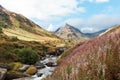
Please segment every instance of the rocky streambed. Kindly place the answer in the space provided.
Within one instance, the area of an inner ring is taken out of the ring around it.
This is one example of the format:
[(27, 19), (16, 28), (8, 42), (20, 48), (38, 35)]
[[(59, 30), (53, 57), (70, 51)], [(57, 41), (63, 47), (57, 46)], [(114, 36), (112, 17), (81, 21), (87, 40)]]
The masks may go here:
[(45, 67), (41, 69), (38, 69), (38, 72), (30, 78), (32, 78), (32, 80), (40, 80), (47, 77), (48, 76), (50, 76), (54, 70), (57, 65), (57, 57), (55, 56), (49, 56), (49, 57), (39, 62), (43, 64), (44, 64)]
[[(13, 80), (43, 80), (41, 79), (48, 77), (46, 76), (50, 76), (53, 72), (55, 68), (57, 65), (57, 56), (50, 55), (46, 55), (46, 58), (40, 61), (36, 62), (36, 64), (34, 65), (37, 69), (37, 72), (33, 75), (29, 77), (25, 77), (16, 79)], [(27, 69), (27, 65), (22, 66), (24, 67), (23, 69), (25, 69), (26, 66)]]
[(13, 74), (7, 72), (10, 70), (9, 67), (1, 65), (0, 66), (0, 80), (41, 80), (45, 78), (46, 78), (46, 77), (51, 75), (55, 69), (57, 65), (57, 59), (60, 54), (65, 50), (67, 49), (65, 48), (59, 48), (58, 50), (50, 55), (45, 55), (41, 58), (43, 59), (39, 61), (32, 65), (29, 65), (25, 64), (21, 66), (18, 70), (18, 71), (22, 73), (18, 74), (20, 73), (14, 73), (13, 71)]

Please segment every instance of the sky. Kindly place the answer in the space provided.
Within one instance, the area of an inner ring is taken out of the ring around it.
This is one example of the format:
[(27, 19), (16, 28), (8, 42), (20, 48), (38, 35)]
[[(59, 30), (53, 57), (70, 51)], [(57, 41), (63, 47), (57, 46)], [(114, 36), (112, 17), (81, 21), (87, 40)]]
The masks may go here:
[(1, 5), (7, 9), (9, 10), (23, 15), (35, 22), (35, 23), (39, 25), (45, 29), (49, 30), (50, 31), (54, 31), (58, 28), (62, 26), (64, 26), (65, 23), (67, 23), (81, 30), (82, 32), (87, 33), (95, 32), (112, 26), (120, 24), (120, 4), (119, 6), (120, 0), (0, 0), (0, 5)]

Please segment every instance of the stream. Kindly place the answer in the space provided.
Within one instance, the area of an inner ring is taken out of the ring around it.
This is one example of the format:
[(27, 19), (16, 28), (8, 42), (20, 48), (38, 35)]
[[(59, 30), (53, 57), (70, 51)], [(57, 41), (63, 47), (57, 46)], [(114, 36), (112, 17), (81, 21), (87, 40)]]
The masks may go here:
[(67, 49), (64, 47), (60, 48), (59, 50), (54, 53), (56, 54), (51, 55), (47, 55), (43, 57), (43, 59), (35, 63), (34, 65), (37, 69), (37, 73), (36, 74), (29, 77), (25, 77), (20, 79), (13, 79), (16, 80), (41, 80), (47, 77), (48, 76), (52, 75), (53, 72), (57, 66), (57, 59), (60, 54)]
[[(44, 57), (46, 58), (42, 60), (37, 62), (38, 63), (45, 65), (44, 66), (44, 68), (38, 69), (37, 73), (34, 75), (30, 77), (21, 78), (24, 80), (41, 80), (45, 78), (46, 78), (46, 77), (51, 75), (55, 69), (57, 65), (57, 57), (59, 56), (47, 55), (47, 57)], [(46, 64), (51, 63), (52, 63), (52, 66), (49, 66)], [(39, 75), (39, 76), (38, 77), (38, 75)]]

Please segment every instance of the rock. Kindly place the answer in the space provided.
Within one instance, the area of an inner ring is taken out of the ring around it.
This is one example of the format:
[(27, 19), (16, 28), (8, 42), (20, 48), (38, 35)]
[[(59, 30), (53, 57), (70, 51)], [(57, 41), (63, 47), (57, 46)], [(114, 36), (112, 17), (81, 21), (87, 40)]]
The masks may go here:
[(37, 71), (37, 68), (34, 66), (30, 66), (26, 71), (25, 73), (30, 75), (34, 75)]
[(53, 67), (57, 66), (57, 63), (53, 62), (49, 62), (45, 64), (49, 67)]
[(37, 76), (40, 77), (44, 74), (42, 73), (37, 73)]
[(22, 74), (18, 73), (12, 72), (14, 73), (8, 73), (5, 80), (11, 80), (21, 78), (25, 77), (29, 77), (31, 75), (20, 73)]
[(8, 70), (4, 68), (0, 68), (0, 80), (4, 80), (6, 76), (7, 71)]
[(12, 69), (9, 67), (11, 66), (3, 65), (5, 64), (0, 64), (0, 68), (4, 68), (8, 70)]
[(23, 72), (27, 70), (30, 66), (31, 65), (24, 65), (20, 68), (18, 69)]
[(26, 78), (19, 78), (17, 79), (12, 79), (15, 80), (26, 80)]
[(36, 62), (34, 66), (38, 69), (46, 68), (45, 67), (45, 65), (44, 64), (40, 62)]

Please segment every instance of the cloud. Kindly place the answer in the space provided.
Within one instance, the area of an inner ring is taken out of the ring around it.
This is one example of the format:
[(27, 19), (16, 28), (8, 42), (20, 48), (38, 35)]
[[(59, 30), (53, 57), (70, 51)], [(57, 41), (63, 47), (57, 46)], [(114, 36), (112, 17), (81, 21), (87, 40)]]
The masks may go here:
[(109, 2), (109, 0), (94, 0), (99, 3), (100, 2)]
[(66, 23), (70, 24), (74, 26), (78, 26), (78, 25), (83, 23), (83, 19), (77, 18), (71, 18), (67, 19), (67, 20), (63, 22), (63, 24)]
[(119, 19), (120, 15), (115, 14), (117, 15), (112, 15), (100, 14), (96, 14), (98, 15), (94, 15), (86, 19), (75, 18), (71, 18), (65, 21), (64, 23), (68, 22), (69, 23), (74, 26), (78, 28), (84, 32), (94, 32), (107, 28), (115, 25), (120, 24), (120, 17)]
[(55, 27), (56, 26), (54, 26), (51, 24), (50, 24), (47, 29), (49, 31), (53, 31)]
[(82, 4), (84, 2), (93, 2), (100, 3), (109, 2), (109, 0), (81, 0)]
[(0, 3), (8, 9), (12, 11), (14, 11), (22, 14), (28, 17), (29, 18), (37, 18), (41, 20), (45, 20), (49, 21), (57, 19), (61, 17), (67, 16), (73, 14), (80, 12), (78, 13), (84, 13), (86, 11), (84, 7), (77, 7), (78, 3), (76, 0), (9, 0), (11, 1), (5, 0), (0, 0)]
[(94, 28), (90, 27), (84, 27), (80, 29), (82, 30), (81, 31), (85, 33), (91, 32), (95, 32), (96, 30)]

